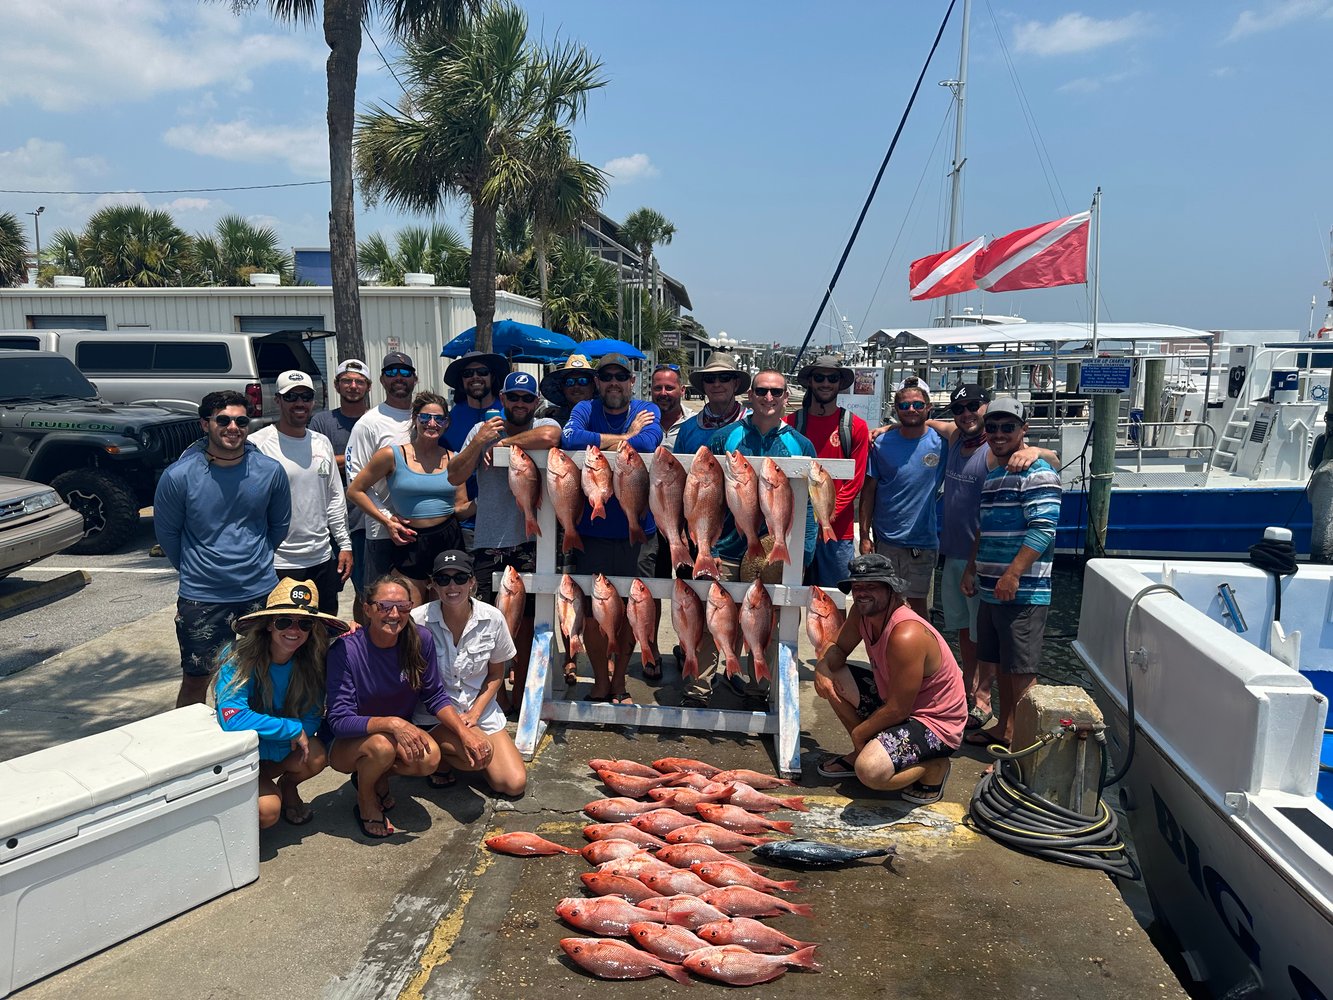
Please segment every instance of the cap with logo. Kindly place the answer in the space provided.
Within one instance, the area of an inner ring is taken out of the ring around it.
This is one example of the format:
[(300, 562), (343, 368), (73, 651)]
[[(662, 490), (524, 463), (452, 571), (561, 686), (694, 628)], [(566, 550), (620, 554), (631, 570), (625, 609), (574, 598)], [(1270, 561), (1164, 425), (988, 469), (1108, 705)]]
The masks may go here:
[(340, 363), (335, 370), (335, 379), (340, 376), (349, 373), (363, 376), (369, 379), (370, 375), (369, 369), (365, 362), (358, 359), (348, 359)]
[(318, 611), (319, 596), (317, 586), (310, 580), (297, 580), (285, 576), (269, 594), (263, 607), (237, 619), (235, 624), (238, 629), (268, 617), (290, 616), (301, 618), (317, 618), (334, 631), (345, 632), (349, 627), (345, 622), (334, 616)]
[(908, 584), (895, 570), (892, 560), (883, 554), (870, 553), (854, 557), (849, 564), (849, 576), (837, 584), (842, 593), (849, 593), (853, 584), (872, 582), (885, 584), (896, 593), (903, 594)]
[(597, 371), (599, 374), (606, 368), (615, 366), (622, 367), (632, 374), (633, 371), (630, 360), (624, 355), (619, 353), (609, 353), (600, 358), (597, 364)]
[(284, 395), (295, 388), (307, 388), (314, 392), (314, 385), (310, 376), (304, 372), (297, 370), (281, 372), (276, 381), (276, 391), (278, 395)]
[(443, 572), (465, 572), (472, 576), (474, 569), (473, 556), (464, 550), (446, 550), (438, 555), (434, 561), (431, 574)]
[(537, 394), (538, 384), (536, 378), (530, 373), (519, 371), (512, 371), (506, 377), (503, 384), (502, 392), (506, 393), (515, 392), (529, 393), (535, 395)]
[(381, 371), (386, 369), (403, 367), (411, 369), (415, 371), (415, 366), (412, 360), (408, 354), (397, 351), (386, 353), (381, 364)]
[(989, 402), (990, 398), (989, 393), (980, 385), (976, 383), (962, 383), (955, 388), (951, 394), (950, 403), (964, 403), (974, 401)]
[(1025, 405), (1016, 398), (1009, 396), (1003, 396), (997, 398), (990, 403), (987, 409), (987, 418), (992, 418), (1001, 415), (1010, 415), (1016, 417), (1021, 423), (1026, 423), (1028, 418)]

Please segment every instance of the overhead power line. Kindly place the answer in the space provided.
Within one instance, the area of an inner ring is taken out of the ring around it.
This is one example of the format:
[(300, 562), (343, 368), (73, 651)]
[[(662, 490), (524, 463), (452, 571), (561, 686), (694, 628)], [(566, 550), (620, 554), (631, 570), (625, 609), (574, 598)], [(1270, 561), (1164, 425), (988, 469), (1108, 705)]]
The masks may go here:
[(103, 195), (212, 193), (287, 188), (322, 185), (327, 185), (331, 182), (327, 180), (239, 186), (179, 189), (137, 189), (94, 191), (21, 189), (0, 189), (0, 193), (10, 194), (59, 195)]

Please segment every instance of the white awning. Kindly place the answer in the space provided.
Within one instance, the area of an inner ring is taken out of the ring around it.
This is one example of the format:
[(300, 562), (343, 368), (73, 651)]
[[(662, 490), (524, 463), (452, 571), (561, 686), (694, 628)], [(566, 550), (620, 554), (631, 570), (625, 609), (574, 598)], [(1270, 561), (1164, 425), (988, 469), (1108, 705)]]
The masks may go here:
[[(1029, 322), (1024, 324), (1010, 324), (956, 328), (939, 328), (885, 329), (878, 331), (892, 338), (905, 333), (918, 344), (932, 348), (962, 346), (982, 347), (1001, 344), (1061, 344), (1090, 342), (1092, 338), (1091, 324)], [(1103, 323), (1098, 326), (1098, 344), (1196, 340), (1205, 344), (1215, 339), (1212, 332), (1163, 324), (1141, 323)]]

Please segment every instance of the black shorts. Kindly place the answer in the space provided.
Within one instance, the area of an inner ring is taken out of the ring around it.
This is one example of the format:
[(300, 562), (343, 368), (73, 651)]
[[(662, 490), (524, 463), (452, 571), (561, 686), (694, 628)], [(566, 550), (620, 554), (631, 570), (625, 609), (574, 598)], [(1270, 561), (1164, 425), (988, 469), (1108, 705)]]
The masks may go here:
[(462, 550), (464, 546), (461, 526), (455, 517), (451, 516), (439, 524), (415, 529), (416, 537), (412, 543), (402, 546), (394, 545), (394, 558), (392, 568), (411, 580), (426, 580), (430, 577), (436, 557), (446, 551), (454, 549)]
[(644, 543), (631, 543), (626, 539), (599, 538), (584, 535), (583, 539), (584, 549), (571, 552), (573, 566), (567, 572), (579, 575), (590, 575), (602, 573), (609, 577), (637, 577), (643, 579), (655, 578), (657, 546), (655, 534)]
[[(877, 734), (876, 738), (893, 762), (896, 771), (938, 758), (951, 756), (957, 748), (951, 747), (917, 718), (910, 717), (903, 722), (889, 727)], [(856, 712), (863, 721), (883, 704), (871, 671), (847, 665), (861, 695)]]
[(1034, 674), (1038, 672), (1044, 643), (1044, 632), (1050, 605), (1012, 604), (993, 604), (982, 600), (978, 612), (976, 641), (978, 661), (998, 664), (1000, 671), (1007, 674)]
[[(493, 578), (496, 573), (502, 573), (507, 566), (512, 566), (520, 573), (534, 573), (536, 569), (536, 541), (503, 548), (481, 548), (474, 551), (474, 572), (477, 583), (476, 596), (483, 602), (494, 606), (497, 593)], [(525, 605), (525, 615), (535, 615), (535, 597), (529, 593)]]
[(234, 623), (236, 619), (265, 606), (267, 599), (262, 597), (250, 601), (233, 603), (200, 602), (178, 597), (175, 621), (176, 632), (181, 654), (181, 667), (184, 674), (197, 677), (205, 677), (211, 674), (215, 666), (218, 651), (235, 637)]
[(319, 596), (319, 610), (323, 613), (338, 616), (339, 598), (342, 581), (337, 569), (337, 557), (331, 557), (322, 563), (309, 568), (275, 569), (277, 579), (289, 578), (299, 581), (308, 581), (314, 583)]

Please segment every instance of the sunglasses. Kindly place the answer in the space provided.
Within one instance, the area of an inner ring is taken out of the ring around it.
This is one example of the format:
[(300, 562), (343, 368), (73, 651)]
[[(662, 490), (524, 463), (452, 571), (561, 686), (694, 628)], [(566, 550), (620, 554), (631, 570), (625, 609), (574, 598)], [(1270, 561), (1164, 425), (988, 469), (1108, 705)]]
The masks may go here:
[(234, 417), (224, 414), (217, 414), (212, 418), (216, 425), (222, 428), (230, 427), (233, 423), (239, 428), (245, 429), (250, 424), (250, 417), (246, 416), (240, 416)]
[(414, 369), (406, 367), (396, 367), (392, 368), (387, 368), (382, 370), (382, 375), (391, 378), (407, 378), (414, 377), (416, 373)]
[(439, 426), (444, 427), (448, 425), (449, 419), (448, 415), (444, 414), (419, 413), (416, 418), (418, 423), (423, 426), (428, 426), (433, 423)]
[(708, 374), (701, 376), (701, 381), (706, 384), (710, 385), (735, 381), (736, 377), (734, 374)]
[(654, 373), (667, 370), (679, 373), (681, 370), (681, 366), (677, 364), (664, 363), (662, 364), (658, 364), (653, 370)]
[(491, 373), (487, 367), (465, 369), (461, 373), (461, 377), (467, 379), (487, 376)]
[(832, 374), (812, 373), (809, 380), (813, 383), (839, 383), (842, 377), (836, 373)]
[(905, 401), (896, 403), (896, 408), (901, 411), (917, 411), (924, 410), (927, 404), (923, 401), (919, 400)]
[(532, 394), (517, 392), (509, 392), (502, 395), (506, 401), (514, 403), (534, 403), (537, 397)]
[(608, 382), (612, 381), (617, 382), (628, 382), (632, 377), (630, 373), (622, 371), (621, 372), (609, 373), (604, 374), (599, 372), (596, 377), (601, 381)]
[(754, 395), (761, 397), (767, 396), (778, 397), (784, 395), (787, 391), (785, 387), (763, 387), (753, 386), (750, 391)]
[(313, 619), (306, 617), (296, 617), (283, 615), (275, 617), (272, 624), (277, 631), (285, 631), (289, 629), (294, 625), (303, 632), (308, 633), (312, 630), (314, 623)]
[(469, 582), (472, 578), (471, 574), (464, 572), (449, 572), (443, 571), (438, 573), (432, 574), (431, 579), (436, 585), (442, 587), (450, 584), (461, 585)]
[(951, 404), (949, 408), (951, 413), (956, 416), (966, 412), (977, 413), (984, 403), (979, 400), (975, 400), (965, 403), (959, 403)]
[(314, 398), (314, 392), (305, 391), (300, 392), (291, 392), (278, 396), (284, 401), (290, 403), (302, 402), (307, 403), (313, 402)]
[(1007, 421), (1002, 423), (996, 422), (986, 422), (983, 429), (989, 434), (1011, 434), (1023, 425), (1013, 421)]
[(410, 602), (404, 601), (382, 601), (374, 600), (367, 603), (377, 608), (380, 613), (387, 615), (391, 614), (395, 612), (405, 614), (411, 611), (413, 606)]
[(577, 377), (566, 377), (562, 383), (564, 387), (586, 386), (590, 384), (590, 378), (586, 376), (581, 376)]

